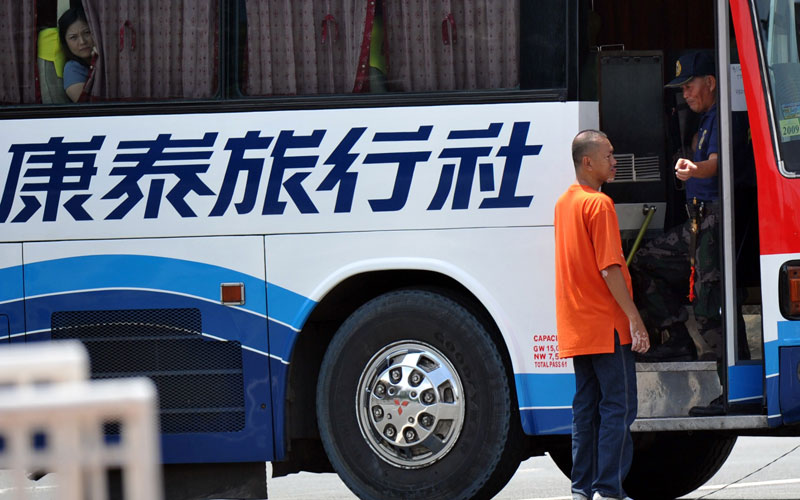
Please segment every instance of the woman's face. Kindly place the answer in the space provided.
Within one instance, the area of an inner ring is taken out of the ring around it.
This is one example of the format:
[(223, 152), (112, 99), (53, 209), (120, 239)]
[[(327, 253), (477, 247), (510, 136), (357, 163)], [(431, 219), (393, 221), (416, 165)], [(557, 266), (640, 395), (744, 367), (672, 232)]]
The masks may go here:
[(65, 39), (71, 53), (78, 57), (87, 61), (90, 61), (94, 44), (91, 32), (86, 22), (82, 20), (77, 20), (67, 28)]

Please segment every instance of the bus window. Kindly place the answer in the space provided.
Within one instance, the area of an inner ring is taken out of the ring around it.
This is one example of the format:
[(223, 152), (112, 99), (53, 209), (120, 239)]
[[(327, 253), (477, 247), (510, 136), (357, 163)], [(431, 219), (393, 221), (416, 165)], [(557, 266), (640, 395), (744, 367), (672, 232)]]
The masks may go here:
[(27, 104), (36, 102), (35, 71), (35, 59), (36, 55), (35, 38), (35, 0), (21, 0), (13, 2), (7, 2), (3, 15), (0, 19), (0, 50), (3, 54), (0, 58), (0, 72), (3, 76), (0, 80), (0, 104)]
[(115, 0), (83, 0), (83, 6), (99, 52), (94, 71), (94, 82), (89, 92), (91, 101), (149, 100), (156, 99), (205, 99), (215, 97), (218, 88), (219, 0), (180, 1), (160, 2), (142, 4)]
[(549, 0), (533, 2), (523, 2), (520, 8), (520, 25), (525, 28), (521, 29), (520, 58), (520, 73), (521, 87), (525, 89), (562, 89), (567, 87), (567, 69), (568, 65), (567, 54), (569, 43), (568, 39), (567, 2)]
[(777, 140), (785, 173), (800, 174), (800, 65), (798, 27), (800, 20), (800, 3), (794, 0), (771, 1), (759, 0), (757, 4), (765, 45), (766, 69), (771, 89), (774, 117), (777, 127)]
[(423, 92), (449, 90), (477, 90), (517, 88), (519, 84), (519, 0), (442, 2), (388, 0), (347, 2), (307, 0), (280, 4), (263, 0), (244, 0), (246, 21), (239, 25), (246, 33), (239, 72), (241, 93), (251, 96), (333, 94), (372, 92)]
[(204, 0), (191, 2), (187, 0), (142, 4), (117, 0), (85, 0), (68, 2), (23, 0), (12, 4), (3, 19), (0, 40), (3, 56), (0, 60), (0, 73), (4, 76), (0, 85), (0, 105), (69, 103), (61, 90), (61, 72), (65, 62), (63, 48), (59, 49), (55, 19), (66, 7), (83, 8), (98, 54), (91, 60), (89, 78), (80, 101), (101, 102), (210, 99), (218, 96), (220, 59), (220, 0)]

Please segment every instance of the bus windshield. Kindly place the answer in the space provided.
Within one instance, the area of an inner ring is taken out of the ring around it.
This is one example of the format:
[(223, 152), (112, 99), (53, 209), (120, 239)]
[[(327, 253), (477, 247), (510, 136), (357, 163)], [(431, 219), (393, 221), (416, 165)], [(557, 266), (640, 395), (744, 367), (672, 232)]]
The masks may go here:
[(774, 114), (777, 127), (778, 143), (785, 173), (800, 174), (800, 60), (798, 42), (798, 30), (800, 19), (800, 3), (796, 0), (758, 0), (757, 5), (764, 46), (767, 73), (769, 80)]

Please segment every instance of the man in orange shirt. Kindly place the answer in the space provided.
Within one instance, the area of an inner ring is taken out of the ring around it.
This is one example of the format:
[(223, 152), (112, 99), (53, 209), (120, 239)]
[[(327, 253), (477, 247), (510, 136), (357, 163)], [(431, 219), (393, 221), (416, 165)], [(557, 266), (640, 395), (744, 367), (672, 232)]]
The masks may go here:
[(619, 228), (613, 201), (599, 190), (602, 184), (614, 178), (616, 161), (613, 156), (613, 147), (605, 134), (595, 130), (587, 130), (579, 133), (572, 142), (572, 152), (577, 181), (558, 199), (555, 209), (556, 304), (559, 356), (573, 359), (576, 383), (576, 392), (573, 401), (572, 455), (573, 460), (572, 479), (573, 500), (594, 500), (626, 498), (622, 483), (630, 469), (633, 447), (629, 428), (637, 414), (637, 398), (635, 365), (632, 351), (643, 353), (649, 349), (649, 336), (632, 298), (630, 277), (622, 251)]

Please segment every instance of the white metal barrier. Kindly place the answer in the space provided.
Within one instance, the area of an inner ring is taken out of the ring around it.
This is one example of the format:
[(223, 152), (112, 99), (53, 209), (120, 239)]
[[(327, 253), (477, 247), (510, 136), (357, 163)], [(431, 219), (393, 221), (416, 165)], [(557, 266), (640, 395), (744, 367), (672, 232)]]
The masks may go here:
[(89, 379), (89, 366), (88, 355), (83, 345), (77, 341), (64, 341), (62, 342), (40, 342), (28, 344), (16, 344), (4, 345), (0, 350), (0, 387), (85, 380)]
[[(65, 500), (100, 500), (108, 498), (107, 472), (112, 469), (120, 470), (124, 500), (162, 499), (162, 488), (155, 403), (156, 393), (153, 383), (147, 378), (86, 381), (88, 362), (85, 350), (79, 342), (66, 343), (46, 342), (0, 348), (0, 436), (3, 442), (0, 451), (0, 469), (11, 470), (13, 499), (29, 499), (26, 474), (35, 471), (55, 472), (57, 487), (57, 498)], [(104, 430), (113, 425), (119, 431), (109, 440)]]

